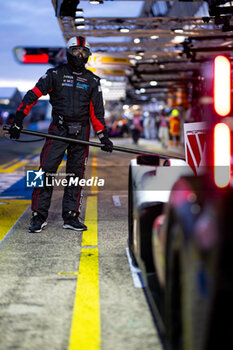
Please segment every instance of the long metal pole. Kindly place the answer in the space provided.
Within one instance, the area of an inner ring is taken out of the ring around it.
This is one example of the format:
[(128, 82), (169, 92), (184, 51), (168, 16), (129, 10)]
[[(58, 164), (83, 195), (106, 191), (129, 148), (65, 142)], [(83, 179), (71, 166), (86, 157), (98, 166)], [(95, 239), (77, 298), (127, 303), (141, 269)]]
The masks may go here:
[[(88, 141), (59, 136), (40, 132), (23, 129), (22, 128), (21, 133), (31, 135), (37, 136), (45, 138), (48, 138), (68, 143), (74, 143), (86, 145), (100, 148), (104, 145), (98, 142)], [(174, 158), (180, 159), (184, 159), (184, 157), (180, 156), (171, 156), (159, 153), (151, 152), (138, 149), (133, 149), (124, 147), (114, 146), (113, 145), (113, 150), (128, 153), (135, 154), (150, 155), (157, 156), (163, 159)], [(3, 126), (3, 130), (8, 131), (9, 131), (10, 127), (8, 126)]]

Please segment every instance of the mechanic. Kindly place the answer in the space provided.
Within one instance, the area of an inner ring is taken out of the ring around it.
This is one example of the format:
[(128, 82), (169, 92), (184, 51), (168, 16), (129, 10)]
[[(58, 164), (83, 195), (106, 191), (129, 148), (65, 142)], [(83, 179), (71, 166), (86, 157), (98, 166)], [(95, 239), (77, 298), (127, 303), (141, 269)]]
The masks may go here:
[[(22, 128), (24, 118), (42, 95), (49, 94), (52, 107), (52, 120), (47, 133), (60, 136), (84, 140), (89, 140), (90, 128), (90, 121), (99, 138), (102, 145), (101, 149), (108, 152), (112, 152), (113, 145), (108, 137), (104, 119), (104, 112), (103, 101), (100, 83), (100, 78), (85, 68), (88, 58), (91, 54), (90, 46), (84, 37), (78, 36), (69, 39), (66, 52), (68, 63), (60, 65), (47, 71), (38, 81), (34, 88), (27, 92), (18, 108), (12, 125), (9, 131), (11, 138), (18, 139)], [(88, 146), (66, 143), (48, 138), (43, 146), (40, 157), (40, 169), (46, 173), (56, 173), (65, 153), (67, 149), (67, 161), (66, 168), (67, 180), (69, 181), (69, 174), (73, 174), (80, 179), (84, 178), (84, 173), (88, 155)], [(81, 185), (65, 186), (64, 191), (62, 207), (62, 216), (64, 220), (63, 228), (79, 231), (87, 230), (87, 226), (80, 222), (79, 217), (83, 191)], [(35, 188), (32, 194), (32, 200), (31, 204), (32, 214), (31, 222), (29, 228), (29, 232), (40, 232), (47, 224), (46, 220), (48, 215), (52, 194), (53, 188), (44, 186)]]

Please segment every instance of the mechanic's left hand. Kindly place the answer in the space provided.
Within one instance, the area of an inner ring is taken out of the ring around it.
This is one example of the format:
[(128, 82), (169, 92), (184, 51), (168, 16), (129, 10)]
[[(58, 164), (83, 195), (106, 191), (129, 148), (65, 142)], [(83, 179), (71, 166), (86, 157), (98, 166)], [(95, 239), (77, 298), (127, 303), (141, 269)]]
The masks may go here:
[(21, 130), (22, 128), (22, 124), (21, 124), (14, 122), (11, 126), (9, 130), (10, 138), (13, 139), (19, 139)]
[(111, 140), (109, 138), (106, 132), (104, 131), (96, 134), (98, 135), (100, 142), (104, 145), (100, 148), (104, 151), (108, 152), (112, 152), (113, 150), (113, 144)]

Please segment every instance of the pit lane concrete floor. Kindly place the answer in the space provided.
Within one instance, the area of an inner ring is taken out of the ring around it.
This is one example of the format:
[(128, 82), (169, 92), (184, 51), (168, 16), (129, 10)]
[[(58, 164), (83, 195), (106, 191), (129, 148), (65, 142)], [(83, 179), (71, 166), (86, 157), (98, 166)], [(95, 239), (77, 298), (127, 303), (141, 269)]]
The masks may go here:
[(108, 350), (153, 349), (158, 350), (162, 349), (142, 288), (135, 288), (126, 254), (127, 242), (127, 176), (129, 160), (132, 156), (120, 153), (110, 155), (98, 150), (91, 152), (85, 177), (97, 176), (105, 180), (104, 188), (88, 188), (85, 193), (81, 216), (90, 229), (83, 234), (62, 228), (61, 209), (62, 189), (55, 190), (48, 220), (48, 227), (39, 234), (28, 233), (27, 229), (31, 214), (28, 208), (1, 242), (0, 249), (0, 350), (17, 349), (51, 349), (62, 350), (78, 349), (82, 350), (97, 349)]

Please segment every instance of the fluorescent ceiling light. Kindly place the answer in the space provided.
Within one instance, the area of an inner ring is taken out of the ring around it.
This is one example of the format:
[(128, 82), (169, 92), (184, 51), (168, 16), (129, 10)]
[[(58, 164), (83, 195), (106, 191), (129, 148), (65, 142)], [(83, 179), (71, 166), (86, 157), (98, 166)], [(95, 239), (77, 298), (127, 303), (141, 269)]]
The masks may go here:
[(129, 29), (127, 28), (120, 28), (120, 32), (124, 33), (128, 33), (129, 31)]
[(178, 28), (173, 30), (175, 31), (173, 32), (178, 33), (183, 33), (183, 29), (182, 28)]
[(75, 18), (75, 22), (84, 22), (85, 21), (84, 17), (80, 16)]
[(85, 24), (76, 24), (76, 28), (81, 29), (85, 28)]
[(103, 4), (103, 0), (90, 0), (90, 2), (89, 0), (90, 4)]
[(78, 15), (83, 15), (83, 9), (76, 9), (76, 10), (75, 14)]

